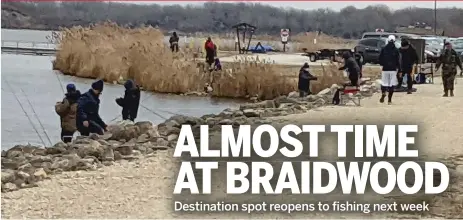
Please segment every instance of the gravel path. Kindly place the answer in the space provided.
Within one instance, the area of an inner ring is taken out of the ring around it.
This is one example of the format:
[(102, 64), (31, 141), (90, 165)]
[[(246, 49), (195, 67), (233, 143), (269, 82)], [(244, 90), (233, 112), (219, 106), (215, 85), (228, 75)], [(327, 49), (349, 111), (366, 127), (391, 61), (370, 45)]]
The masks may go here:
[[(172, 151), (164, 151), (153, 157), (131, 162), (121, 162), (97, 171), (85, 172), (71, 172), (53, 176), (48, 180), (39, 183), (39, 187), (6, 193), (2, 193), (2, 217), (7, 218), (203, 218), (238, 218), (249, 217), (241, 214), (231, 213), (208, 215), (198, 213), (189, 215), (173, 212), (172, 196), (175, 171), (179, 168), (171, 159)], [(438, 78), (435, 85), (418, 85), (418, 92), (411, 95), (396, 92), (392, 106), (378, 103), (378, 95), (363, 101), (362, 107), (326, 107), (311, 111), (305, 114), (287, 116), (282, 118), (290, 123), (302, 124), (307, 123), (356, 123), (360, 124), (373, 123), (420, 123), (422, 149), (426, 155), (440, 156), (463, 155), (463, 137), (461, 133), (463, 126), (459, 119), (463, 114), (463, 79), (459, 79), (456, 88), (456, 97), (450, 98), (442, 98), (442, 85)], [(228, 202), (271, 201), (280, 201), (286, 196), (255, 196), (246, 200), (239, 197), (227, 197), (219, 187), (223, 182), (223, 178), (219, 178), (213, 186), (213, 196), (204, 199), (220, 200), (226, 198)], [(265, 214), (253, 213), (251, 218), (278, 218), (313, 217), (317, 218), (332, 217), (340, 218), (348, 216), (334, 213), (327, 215), (311, 213), (286, 214), (270, 213)], [(384, 202), (384, 198), (369, 194), (350, 198), (369, 201), (377, 199)], [(299, 201), (319, 200), (324, 198), (306, 196)], [(448, 210), (462, 210), (451, 203), (445, 207), (453, 207)], [(380, 217), (376, 214), (372, 216), (349, 216), (350, 217)], [(393, 217), (390, 213), (381, 217)], [(452, 199), (445, 199), (455, 201), (456, 197)]]

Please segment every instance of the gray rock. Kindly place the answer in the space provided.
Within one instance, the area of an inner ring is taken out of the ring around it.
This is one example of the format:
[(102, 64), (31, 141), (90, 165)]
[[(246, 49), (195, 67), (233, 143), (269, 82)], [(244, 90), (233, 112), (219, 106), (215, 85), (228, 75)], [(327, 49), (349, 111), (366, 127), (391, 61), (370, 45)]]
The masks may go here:
[(140, 134), (146, 134), (149, 130), (153, 130), (153, 128), (154, 128), (152, 123), (148, 121), (142, 121), (140, 122), (136, 122), (134, 125), (138, 127), (140, 132)]
[(163, 146), (167, 146), (169, 145), (169, 141), (163, 138), (158, 138), (156, 142), (156, 145)]
[(4, 183), (6, 184), (2, 184), (2, 192), (8, 192), (18, 190), (18, 188), (16, 184), (10, 183)]
[(107, 147), (109, 148), (105, 148), (105, 149), (102, 156), (102, 161), (114, 161), (114, 153), (113, 148)]
[(150, 139), (148, 134), (142, 134), (137, 138), (136, 142), (139, 143), (144, 143), (149, 141)]
[(133, 151), (133, 147), (135, 146), (135, 143), (128, 143), (128, 142), (123, 144), (118, 147), (114, 148), (114, 151), (116, 151), (120, 153), (122, 155), (128, 155), (132, 154)]
[(104, 147), (98, 142), (99, 141), (91, 140), (89, 144), (80, 145), (78, 149), (77, 150), (77, 154), (81, 157), (89, 156), (93, 156), (99, 158), (104, 152)]
[(1, 182), (3, 183), (14, 182), (16, 176), (14, 171), (12, 170), (3, 169), (1, 172)]
[(232, 125), (233, 123), (234, 122), (230, 119), (225, 119), (221, 120), (218, 124), (223, 125)]
[(175, 141), (179, 140), (178, 139), (178, 135), (176, 134), (172, 134), (168, 136), (167, 139), (168, 142)]
[(261, 114), (257, 111), (253, 109), (244, 109), (243, 112), (246, 117), (259, 117), (260, 115)]

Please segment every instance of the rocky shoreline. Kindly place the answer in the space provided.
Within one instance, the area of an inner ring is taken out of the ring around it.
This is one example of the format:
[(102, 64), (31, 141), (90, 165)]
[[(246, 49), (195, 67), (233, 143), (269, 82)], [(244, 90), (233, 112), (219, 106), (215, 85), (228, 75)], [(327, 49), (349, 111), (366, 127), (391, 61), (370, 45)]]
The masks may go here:
[[(72, 143), (66, 144), (58, 141), (54, 146), (45, 148), (31, 145), (17, 145), (6, 151), (2, 151), (2, 157), (1, 192), (8, 192), (38, 186), (37, 182), (49, 178), (54, 174), (68, 171), (87, 170), (95, 170), (104, 166), (109, 166), (119, 160), (134, 160), (146, 156), (154, 156), (157, 151), (167, 150), (175, 147), (181, 125), (188, 124), (192, 126), (195, 137), (199, 137), (199, 126), (207, 123), (212, 131), (220, 129), (220, 125), (232, 125), (237, 127), (242, 124), (262, 124), (271, 123), (270, 117), (282, 116), (293, 114), (303, 113), (315, 108), (331, 104), (333, 94), (339, 86), (335, 84), (315, 95), (299, 98), (297, 92), (293, 92), (286, 96), (282, 96), (275, 99), (260, 102), (243, 104), (239, 109), (226, 109), (217, 115), (211, 114), (205, 115), (200, 118), (180, 115), (171, 117), (163, 123), (156, 125), (146, 121), (131, 123), (123, 123), (109, 126), (108, 132), (101, 136), (94, 134), (87, 137), (81, 136), (77, 137)], [(375, 83), (366, 80), (361, 87), (361, 92), (357, 94), (360, 98), (372, 96), (377, 90)]]

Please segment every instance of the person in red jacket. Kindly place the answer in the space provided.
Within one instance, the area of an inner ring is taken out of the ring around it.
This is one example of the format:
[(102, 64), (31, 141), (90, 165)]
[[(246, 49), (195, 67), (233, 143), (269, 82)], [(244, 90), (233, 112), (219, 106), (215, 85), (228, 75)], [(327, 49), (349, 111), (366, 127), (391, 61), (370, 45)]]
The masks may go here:
[(216, 47), (212, 41), (210, 37), (208, 37), (207, 41), (205, 43), (206, 59), (206, 63), (208, 63), (210, 68), (211, 68), (215, 61), (214, 57), (216, 53), (215, 54)]

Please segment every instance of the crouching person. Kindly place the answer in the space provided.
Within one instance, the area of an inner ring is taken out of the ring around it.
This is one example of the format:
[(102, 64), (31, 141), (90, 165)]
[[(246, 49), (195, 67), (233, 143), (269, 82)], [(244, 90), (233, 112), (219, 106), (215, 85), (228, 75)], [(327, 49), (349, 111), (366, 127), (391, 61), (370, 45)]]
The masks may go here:
[(313, 76), (310, 72), (309, 69), (309, 65), (308, 63), (304, 63), (304, 64), (301, 68), (299, 74), (298, 86), (300, 97), (304, 97), (310, 94), (311, 94), (310, 85), (310, 81), (313, 80), (317, 80), (317, 77)]
[(77, 129), (76, 124), (77, 102), (81, 95), (80, 91), (76, 89), (75, 84), (68, 84), (66, 87), (67, 92), (62, 102), (56, 102), (55, 109), (56, 113), (60, 116), (61, 122), (61, 140), (65, 143), (71, 142), (74, 134)]
[(134, 121), (137, 116), (140, 100), (140, 88), (136, 85), (134, 81), (130, 80), (129, 80), (124, 84), (125, 90), (126, 88), (125, 93), (123, 98), (120, 98), (116, 99), (116, 103), (120, 106), (122, 107), (122, 118), (123, 120), (127, 120)]
[(78, 101), (76, 122), (77, 128), (82, 136), (87, 136), (91, 133), (95, 133), (101, 135), (107, 130), (107, 126), (101, 118), (99, 114), (99, 107), (100, 101), (99, 97), (102, 93), (104, 84), (102, 80), (99, 80), (91, 84), (91, 89), (80, 97)]

